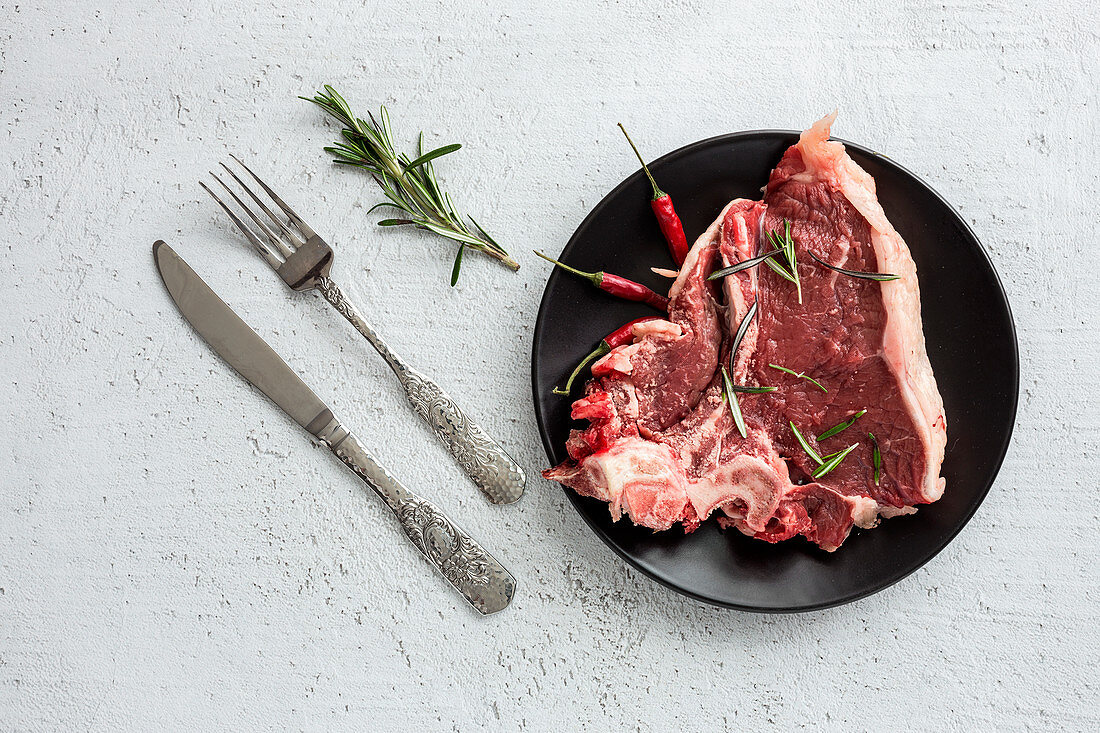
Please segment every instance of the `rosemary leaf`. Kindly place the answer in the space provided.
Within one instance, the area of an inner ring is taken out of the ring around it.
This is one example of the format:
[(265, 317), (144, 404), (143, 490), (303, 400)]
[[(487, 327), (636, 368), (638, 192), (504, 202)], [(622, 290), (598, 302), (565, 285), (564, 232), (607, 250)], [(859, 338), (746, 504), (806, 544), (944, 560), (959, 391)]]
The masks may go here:
[(731, 372), (735, 371), (734, 367), (735, 363), (736, 354), (752, 320), (755, 316), (758, 306), (758, 301), (754, 299), (754, 302), (745, 315), (742, 320), (732, 343), (730, 355), (730, 363), (729, 368)]
[(795, 272), (796, 264), (793, 240), (791, 236), (791, 227), (789, 219), (784, 219), (784, 233), (785, 249), (789, 265), (792, 272)]
[(807, 376), (804, 372), (797, 372), (782, 366), (774, 364), (769, 364), (769, 366), (778, 370), (785, 372), (794, 376), (797, 378), (805, 379), (813, 383), (823, 391), (827, 393), (828, 391), (821, 383), (811, 377)]
[(434, 159), (458, 150), (462, 147), (461, 144), (450, 144), (436, 149), (420, 156), (406, 165), (406, 170), (413, 169), (418, 167)]
[(401, 210), (406, 210), (392, 202), (388, 201), (384, 201), (374, 205), (368, 209), (366, 213), (368, 214), (372, 212), (376, 209), (384, 207), (388, 207), (397, 208)]
[(873, 479), (875, 484), (879, 485), (880, 481), (882, 460), (878, 441), (872, 433), (867, 433), (873, 445)]
[(809, 457), (815, 461), (820, 467), (824, 462), (823, 458), (810, 446), (803, 435), (795, 425), (792, 420), (788, 422), (794, 435), (799, 444)]
[(834, 436), (854, 424), (857, 419), (865, 414), (867, 410), (863, 409), (847, 420), (827, 430), (818, 436), (817, 439), (819, 442), (827, 438)]
[(459, 276), (461, 267), (463, 254), (466, 248), (466, 244), (460, 244), (459, 248), (456, 255), (452, 269), (451, 280), (451, 287), (455, 287)]
[(450, 230), (445, 227), (426, 222), (417, 222), (418, 227), (429, 230), (439, 235), (470, 246), (476, 248), (481, 242), (472, 236), (459, 231)]
[[(793, 283), (796, 282), (794, 277), (781, 265), (770, 259), (765, 260), (765, 262), (772, 270), (785, 279)], [(775, 250), (776, 254), (781, 254), (782, 250)]]
[(801, 284), (796, 260), (795, 245), (791, 233), (791, 226), (789, 220), (784, 220), (785, 224), (786, 252), (791, 272), (794, 278), (797, 290), (797, 295), (798, 303), (802, 304), (803, 300)]
[(499, 246), (490, 234), (470, 215), (470, 220), (474, 223), (481, 235), (485, 237), (488, 241), (494, 245)]
[(723, 379), (724, 389), (724, 395), (730, 407), (734, 420), (739, 432), (743, 438), (747, 438), (747, 428), (742, 414), (739, 405), (728, 370), (723, 366), (721, 370)]
[(382, 118), (384, 138), (391, 154), (395, 151), (391, 141), (393, 140), (392, 130), (390, 124), (390, 120), (388, 110), (382, 105), (380, 112)]
[(776, 392), (778, 388), (773, 386), (745, 386), (734, 384), (731, 385), (733, 391), (739, 393), (756, 394)]
[[(756, 315), (759, 301), (755, 301), (743, 318), (735, 335), (731, 349), (729, 370), (733, 372), (737, 352), (752, 320)], [(726, 387), (730, 392), (737, 393), (757, 394), (774, 392), (779, 388), (772, 386), (744, 386), (735, 384), (730, 380), (726, 382)]]
[(879, 281), (888, 281), (900, 279), (900, 276), (888, 273), (866, 272), (846, 269), (831, 265), (818, 257), (812, 252), (808, 251), (811, 257), (820, 264), (827, 268), (842, 274), (857, 278)]
[(852, 450), (859, 446), (859, 443), (855, 443), (844, 450), (836, 454), (829, 460), (825, 462), (820, 466), (811, 474), (814, 479), (818, 479), (835, 469)]

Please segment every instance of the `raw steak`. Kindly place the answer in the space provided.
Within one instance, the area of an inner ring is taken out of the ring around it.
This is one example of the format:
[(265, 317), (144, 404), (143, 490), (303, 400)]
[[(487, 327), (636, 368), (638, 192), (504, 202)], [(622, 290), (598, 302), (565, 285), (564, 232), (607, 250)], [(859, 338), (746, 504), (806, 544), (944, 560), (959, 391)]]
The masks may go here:
[[(573, 404), (572, 417), (589, 421), (585, 430), (573, 430), (567, 444), (569, 460), (543, 474), (585, 495), (607, 501), (616, 520), (625, 512), (636, 524), (663, 531), (679, 523), (689, 532), (718, 509), (720, 523), (772, 543), (801, 535), (830, 552), (840, 546), (853, 526), (872, 527), (880, 518), (909, 513), (941, 496), (945, 482), (939, 475), (946, 442), (946, 419), (925, 348), (915, 267), (906, 245), (887, 220), (877, 200), (874, 180), (851, 160), (840, 143), (828, 140), (831, 115), (807, 130), (773, 170), (762, 201), (732, 201), (694, 245), (671, 288), (668, 318), (636, 325), (633, 344), (618, 347), (594, 365), (584, 396)], [(790, 221), (802, 289), (802, 303), (793, 284), (762, 265), (725, 278), (719, 291), (705, 279), (711, 271), (764, 252), (766, 231), (781, 231)], [(778, 387), (775, 393), (738, 395), (747, 435), (739, 433), (723, 395), (719, 365), (729, 363), (732, 336), (755, 301), (758, 310), (735, 355), (732, 372), (734, 383)], [(837, 468), (815, 481), (810, 475), (817, 466), (794, 438), (792, 421), (821, 456), (860, 443)], [(842, 275), (811, 260), (809, 250), (831, 265), (853, 270), (888, 272), (902, 276), (897, 281), (879, 282)], [(848, 429), (819, 443), (815, 436), (866, 408), (867, 412)], [(876, 435), (882, 454), (881, 480), (874, 482), (870, 433)], [(825, 388), (774, 368), (773, 364), (813, 377)]]

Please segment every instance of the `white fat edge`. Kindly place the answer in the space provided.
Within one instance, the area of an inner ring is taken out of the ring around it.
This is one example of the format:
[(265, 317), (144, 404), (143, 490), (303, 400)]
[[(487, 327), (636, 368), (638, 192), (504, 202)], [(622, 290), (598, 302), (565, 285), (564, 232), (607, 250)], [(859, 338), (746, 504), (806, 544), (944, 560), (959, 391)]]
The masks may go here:
[(717, 241), (724, 218), (729, 208), (740, 199), (735, 199), (727, 204), (703, 234), (699, 236), (691, 248), (674, 282), (669, 290), (668, 296), (671, 300), (678, 294), (683, 287), (694, 264), (701, 255), (702, 250)]
[(678, 338), (683, 335), (683, 329), (681, 325), (664, 319), (657, 319), (655, 320), (642, 322), (634, 325), (632, 329), (635, 338), (640, 339), (647, 336), (650, 336), (664, 340), (672, 340)]
[(887, 505), (880, 505), (879, 510), (879, 514), (881, 518), (888, 519), (900, 516), (913, 514), (917, 512), (917, 507), (913, 506), (895, 507)]
[(862, 496), (849, 496), (845, 498), (849, 504), (852, 518), (855, 525), (865, 529), (873, 528), (877, 523), (881, 508), (878, 502), (868, 497)]

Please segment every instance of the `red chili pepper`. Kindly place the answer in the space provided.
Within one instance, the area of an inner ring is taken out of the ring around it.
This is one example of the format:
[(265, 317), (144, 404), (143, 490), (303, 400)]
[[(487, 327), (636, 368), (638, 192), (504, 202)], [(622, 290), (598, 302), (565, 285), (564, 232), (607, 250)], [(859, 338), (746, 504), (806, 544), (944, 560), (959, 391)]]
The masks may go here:
[(651, 202), (651, 207), (657, 219), (659, 227), (668, 244), (670, 252), (677, 265), (683, 264), (690, 249), (686, 237), (682, 223), (675, 210), (670, 196), (660, 189), (637, 148), (621, 123), (618, 125), (634, 151), (641, 165), (653, 188), (653, 196)]
[(610, 294), (626, 300), (645, 303), (660, 310), (667, 310), (668, 304), (668, 298), (657, 293), (646, 286), (615, 274), (602, 271), (594, 272), (585, 272), (569, 266), (540, 252), (535, 251), (536, 255), (572, 273), (588, 280), (602, 290)]
[(603, 341), (610, 349), (632, 342), (634, 338), (634, 326), (641, 323), (657, 320), (657, 316), (647, 316), (632, 320), (614, 331), (606, 337)]
[(586, 366), (609, 353), (614, 348), (632, 342), (634, 337), (633, 328), (636, 324), (656, 320), (657, 316), (649, 316), (633, 320), (614, 331), (602, 340), (599, 345), (578, 364), (570, 375), (564, 388), (553, 388), (551, 392), (555, 394), (568, 396), (571, 392), (574, 381)]

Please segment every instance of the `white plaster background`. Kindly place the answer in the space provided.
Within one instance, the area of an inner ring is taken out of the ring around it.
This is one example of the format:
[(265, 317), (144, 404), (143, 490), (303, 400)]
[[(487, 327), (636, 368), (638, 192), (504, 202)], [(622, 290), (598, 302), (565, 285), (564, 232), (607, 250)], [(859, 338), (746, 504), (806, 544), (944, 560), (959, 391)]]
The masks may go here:
[[(1096, 296), (1099, 18), (1093, 3), (893, 2), (580, 2), (500, 4), (312, 2), (311, 3), (5, 2), (0, 7), (0, 274), (0, 403), (3, 409), (0, 508), (0, 730), (240, 729), (547, 730), (785, 729), (1096, 730), (1100, 644), (1097, 623), (1098, 302)], [(635, 166), (614, 122), (626, 121), (652, 157), (697, 139), (739, 129), (803, 126), (839, 106), (836, 133), (886, 153), (930, 182), (959, 209), (987, 247), (1010, 293), (1022, 345), (1020, 416), (1009, 457), (985, 504), (955, 543), (922, 570), (881, 594), (838, 609), (795, 616), (742, 615), (684, 599), (626, 567), (587, 530), (557, 487), (536, 478), (545, 461), (533, 422), (528, 376), (532, 327), (547, 269), (529, 249), (557, 250), (590, 208)], [(400, 538), (384, 509), (339, 464), (218, 360), (179, 317), (154, 272), (149, 244), (165, 237), (331, 402), (395, 473), (440, 502), (504, 560), (521, 582), (511, 609), (479, 619)], [(532, 473), (527, 498), (512, 508), (489, 508), (408, 409), (382, 363), (314, 296), (292, 297), (231, 230), (195, 182), (230, 150), (248, 158), (338, 247), (337, 273), (394, 346), (467, 404)], [(458, 199), (523, 260), (517, 276), (471, 255), (457, 290), (447, 286), (451, 250), (432, 237), (376, 228), (364, 210), (379, 197), (365, 176), (331, 166), (321, 149), (334, 135), (317, 110), (294, 98), (331, 81), (364, 111), (384, 101), (407, 142), (422, 125), (430, 143), (465, 143), (443, 168)]]

